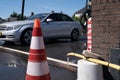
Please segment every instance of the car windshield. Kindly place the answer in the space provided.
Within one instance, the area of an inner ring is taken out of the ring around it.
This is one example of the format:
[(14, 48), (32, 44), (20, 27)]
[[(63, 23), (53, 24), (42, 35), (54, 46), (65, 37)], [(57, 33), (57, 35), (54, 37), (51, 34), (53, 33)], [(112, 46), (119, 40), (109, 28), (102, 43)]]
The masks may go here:
[(37, 18), (41, 19), (41, 20), (45, 18), (49, 13), (40, 13), (42, 14), (38, 14), (28, 17), (27, 20), (33, 20)]

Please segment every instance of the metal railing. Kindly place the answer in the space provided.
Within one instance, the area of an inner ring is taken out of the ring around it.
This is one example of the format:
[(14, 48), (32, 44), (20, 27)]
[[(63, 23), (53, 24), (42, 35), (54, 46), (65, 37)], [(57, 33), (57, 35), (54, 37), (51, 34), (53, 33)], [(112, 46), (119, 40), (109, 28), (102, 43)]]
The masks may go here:
[(88, 57), (86, 57), (83, 55), (76, 53), (70, 52), (72, 53), (68, 53), (67, 56), (69, 57), (70, 56), (74, 56), (79, 58), (84, 59), (88, 61), (102, 65), (112, 68), (118, 70), (120, 70), (120, 66), (106, 61), (103, 61), (101, 60)]

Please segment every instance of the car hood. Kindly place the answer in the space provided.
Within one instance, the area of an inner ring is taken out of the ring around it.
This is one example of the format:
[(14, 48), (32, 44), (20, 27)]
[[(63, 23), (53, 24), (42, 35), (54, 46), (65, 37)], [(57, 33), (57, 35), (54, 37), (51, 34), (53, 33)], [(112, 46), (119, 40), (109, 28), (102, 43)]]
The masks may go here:
[(14, 25), (21, 25), (34, 23), (34, 20), (26, 20), (22, 21), (18, 21), (10, 22), (2, 23), (1, 25), (13, 26)]

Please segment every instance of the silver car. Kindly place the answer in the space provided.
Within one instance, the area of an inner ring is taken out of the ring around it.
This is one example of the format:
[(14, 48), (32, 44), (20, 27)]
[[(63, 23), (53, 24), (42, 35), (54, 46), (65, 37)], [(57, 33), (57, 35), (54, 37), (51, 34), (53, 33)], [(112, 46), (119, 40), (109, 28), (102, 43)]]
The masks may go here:
[(57, 13), (51, 12), (53, 13), (43, 13), (34, 15), (30, 17), (25, 20), (21, 21), (8, 22), (0, 24), (0, 40), (9, 41), (16, 42), (18, 41), (22, 43), (23, 44), (30, 44), (32, 31), (33, 26), (34, 22), (34, 19), (39, 18), (41, 21), (41, 25), (43, 36), (46, 39), (50, 38), (54, 39), (65, 38), (70, 38), (72, 40), (78, 40), (81, 33), (82, 33), (82, 29), (81, 25), (77, 22), (76, 22), (71, 18), (67, 15), (62, 13)]

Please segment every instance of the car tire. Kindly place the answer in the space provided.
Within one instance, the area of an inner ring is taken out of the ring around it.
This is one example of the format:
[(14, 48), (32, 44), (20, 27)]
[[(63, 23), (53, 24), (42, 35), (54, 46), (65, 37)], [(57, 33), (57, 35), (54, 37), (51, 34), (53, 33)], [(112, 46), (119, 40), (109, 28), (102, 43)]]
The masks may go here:
[(23, 31), (20, 38), (20, 42), (24, 45), (29, 45), (31, 41), (32, 33), (32, 29), (27, 29)]
[(74, 29), (71, 33), (71, 39), (72, 41), (76, 41), (79, 40), (79, 31), (76, 29)]

